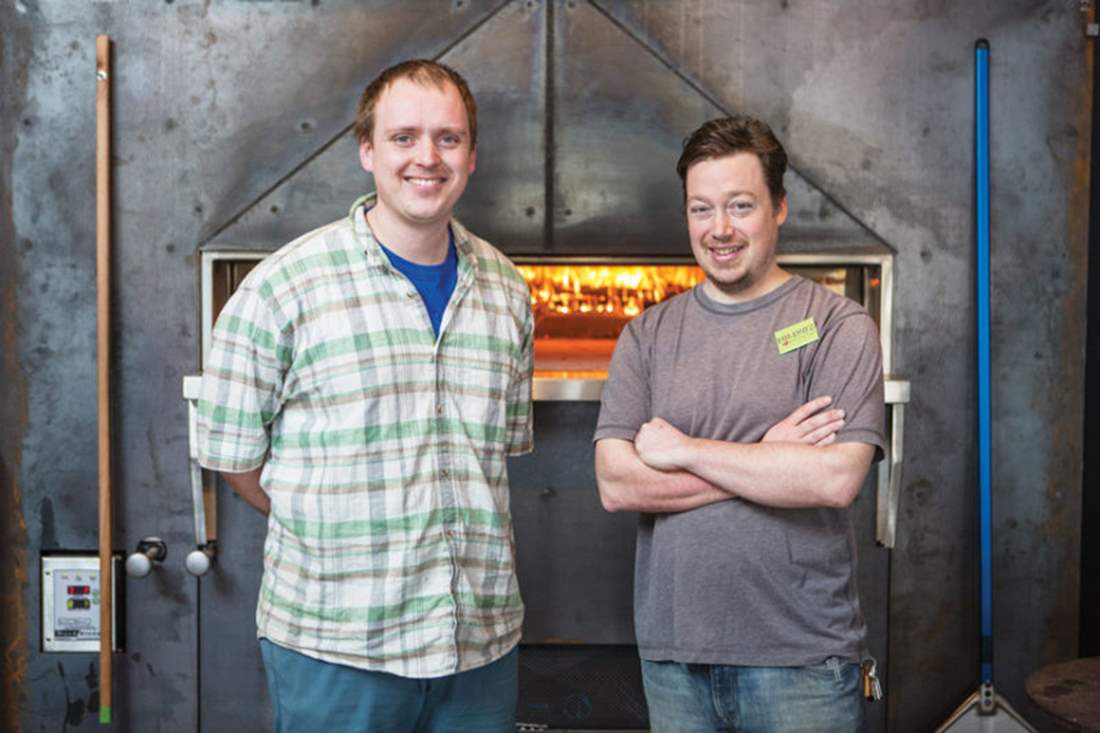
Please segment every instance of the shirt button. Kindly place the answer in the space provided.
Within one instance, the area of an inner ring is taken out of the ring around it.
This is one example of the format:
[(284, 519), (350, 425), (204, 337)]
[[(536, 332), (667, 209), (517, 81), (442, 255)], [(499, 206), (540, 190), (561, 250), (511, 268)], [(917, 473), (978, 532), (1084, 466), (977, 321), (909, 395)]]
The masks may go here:
[(449, 476), (451, 472), (447, 469), (443, 469), (440, 471), (440, 475), (445, 478)]
[(444, 407), (441, 403), (436, 406), (436, 414), (438, 415), (442, 415), (444, 411)]

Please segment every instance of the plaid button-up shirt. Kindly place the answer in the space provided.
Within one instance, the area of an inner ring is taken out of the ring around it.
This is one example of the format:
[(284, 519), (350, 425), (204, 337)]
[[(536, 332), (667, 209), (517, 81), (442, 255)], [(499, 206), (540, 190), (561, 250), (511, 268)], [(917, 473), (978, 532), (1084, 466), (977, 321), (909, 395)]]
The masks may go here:
[(506, 456), (531, 451), (532, 314), (527, 284), (503, 254), (451, 221), (458, 257), (458, 279), (436, 338), (423, 302), (411, 282), (393, 267), (373, 237), (363, 215), (373, 200), (367, 196), (355, 203), (348, 218), (310, 232), (267, 258), (250, 273), (219, 315), (204, 369), (199, 415), (200, 462), (209, 469), (241, 473), (263, 465), (261, 484), (271, 500), (257, 617), (258, 635), (315, 658), (418, 679), (449, 674), (484, 665), (502, 656), (519, 641), (523, 612), (515, 571)]

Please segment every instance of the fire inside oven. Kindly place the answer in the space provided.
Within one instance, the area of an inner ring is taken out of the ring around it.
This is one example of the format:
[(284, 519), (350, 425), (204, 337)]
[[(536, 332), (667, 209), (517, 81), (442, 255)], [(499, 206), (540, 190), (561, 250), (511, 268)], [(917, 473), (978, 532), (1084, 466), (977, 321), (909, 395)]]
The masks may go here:
[[(543, 384), (566, 381), (600, 383), (607, 377), (607, 369), (617, 338), (627, 323), (648, 307), (688, 290), (704, 280), (705, 274), (691, 259), (635, 260), (514, 257), (518, 268), (530, 287), (535, 326), (535, 379)], [(780, 255), (782, 268), (814, 281), (865, 306), (878, 322), (880, 281), (878, 268), (860, 263), (827, 262), (823, 263), (784, 262)], [(251, 269), (267, 252), (206, 252), (204, 279), (204, 333), (208, 333), (222, 307)], [(565, 393), (567, 398), (599, 396), (597, 388)], [(536, 389), (536, 400), (545, 392), (549, 399), (563, 398), (556, 388)]]
[[(517, 266), (529, 286), (535, 323), (535, 377), (550, 379), (606, 379), (608, 364), (618, 336), (628, 322), (648, 307), (690, 289), (706, 279), (702, 269), (688, 261), (656, 263), (638, 262), (592, 262), (557, 260), (519, 260)], [(829, 266), (785, 266), (788, 270), (813, 280), (838, 293), (864, 304), (879, 286), (878, 278), (861, 267)]]

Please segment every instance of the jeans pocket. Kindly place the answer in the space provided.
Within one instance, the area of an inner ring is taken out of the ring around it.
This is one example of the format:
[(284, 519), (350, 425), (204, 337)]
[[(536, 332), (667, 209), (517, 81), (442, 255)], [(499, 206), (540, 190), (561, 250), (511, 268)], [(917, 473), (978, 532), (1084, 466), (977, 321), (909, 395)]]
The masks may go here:
[(813, 673), (818, 678), (829, 681), (839, 690), (846, 690), (858, 685), (861, 673), (859, 662), (846, 661), (834, 656), (828, 658), (822, 663), (805, 667), (806, 671)]

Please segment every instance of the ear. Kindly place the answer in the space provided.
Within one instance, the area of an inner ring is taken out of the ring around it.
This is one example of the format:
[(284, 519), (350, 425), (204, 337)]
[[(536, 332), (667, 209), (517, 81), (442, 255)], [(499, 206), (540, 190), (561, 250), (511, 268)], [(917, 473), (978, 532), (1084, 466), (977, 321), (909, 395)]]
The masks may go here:
[(778, 227), (784, 224), (787, 218), (789, 212), (788, 205), (787, 196), (784, 195), (776, 208), (776, 222)]
[(476, 168), (476, 164), (477, 150), (475, 146), (471, 151), (470, 157), (469, 158), (467, 175), (473, 174)]
[(371, 143), (368, 141), (363, 141), (359, 147), (359, 156), (361, 164), (364, 170), (368, 172), (373, 172), (373, 149)]

